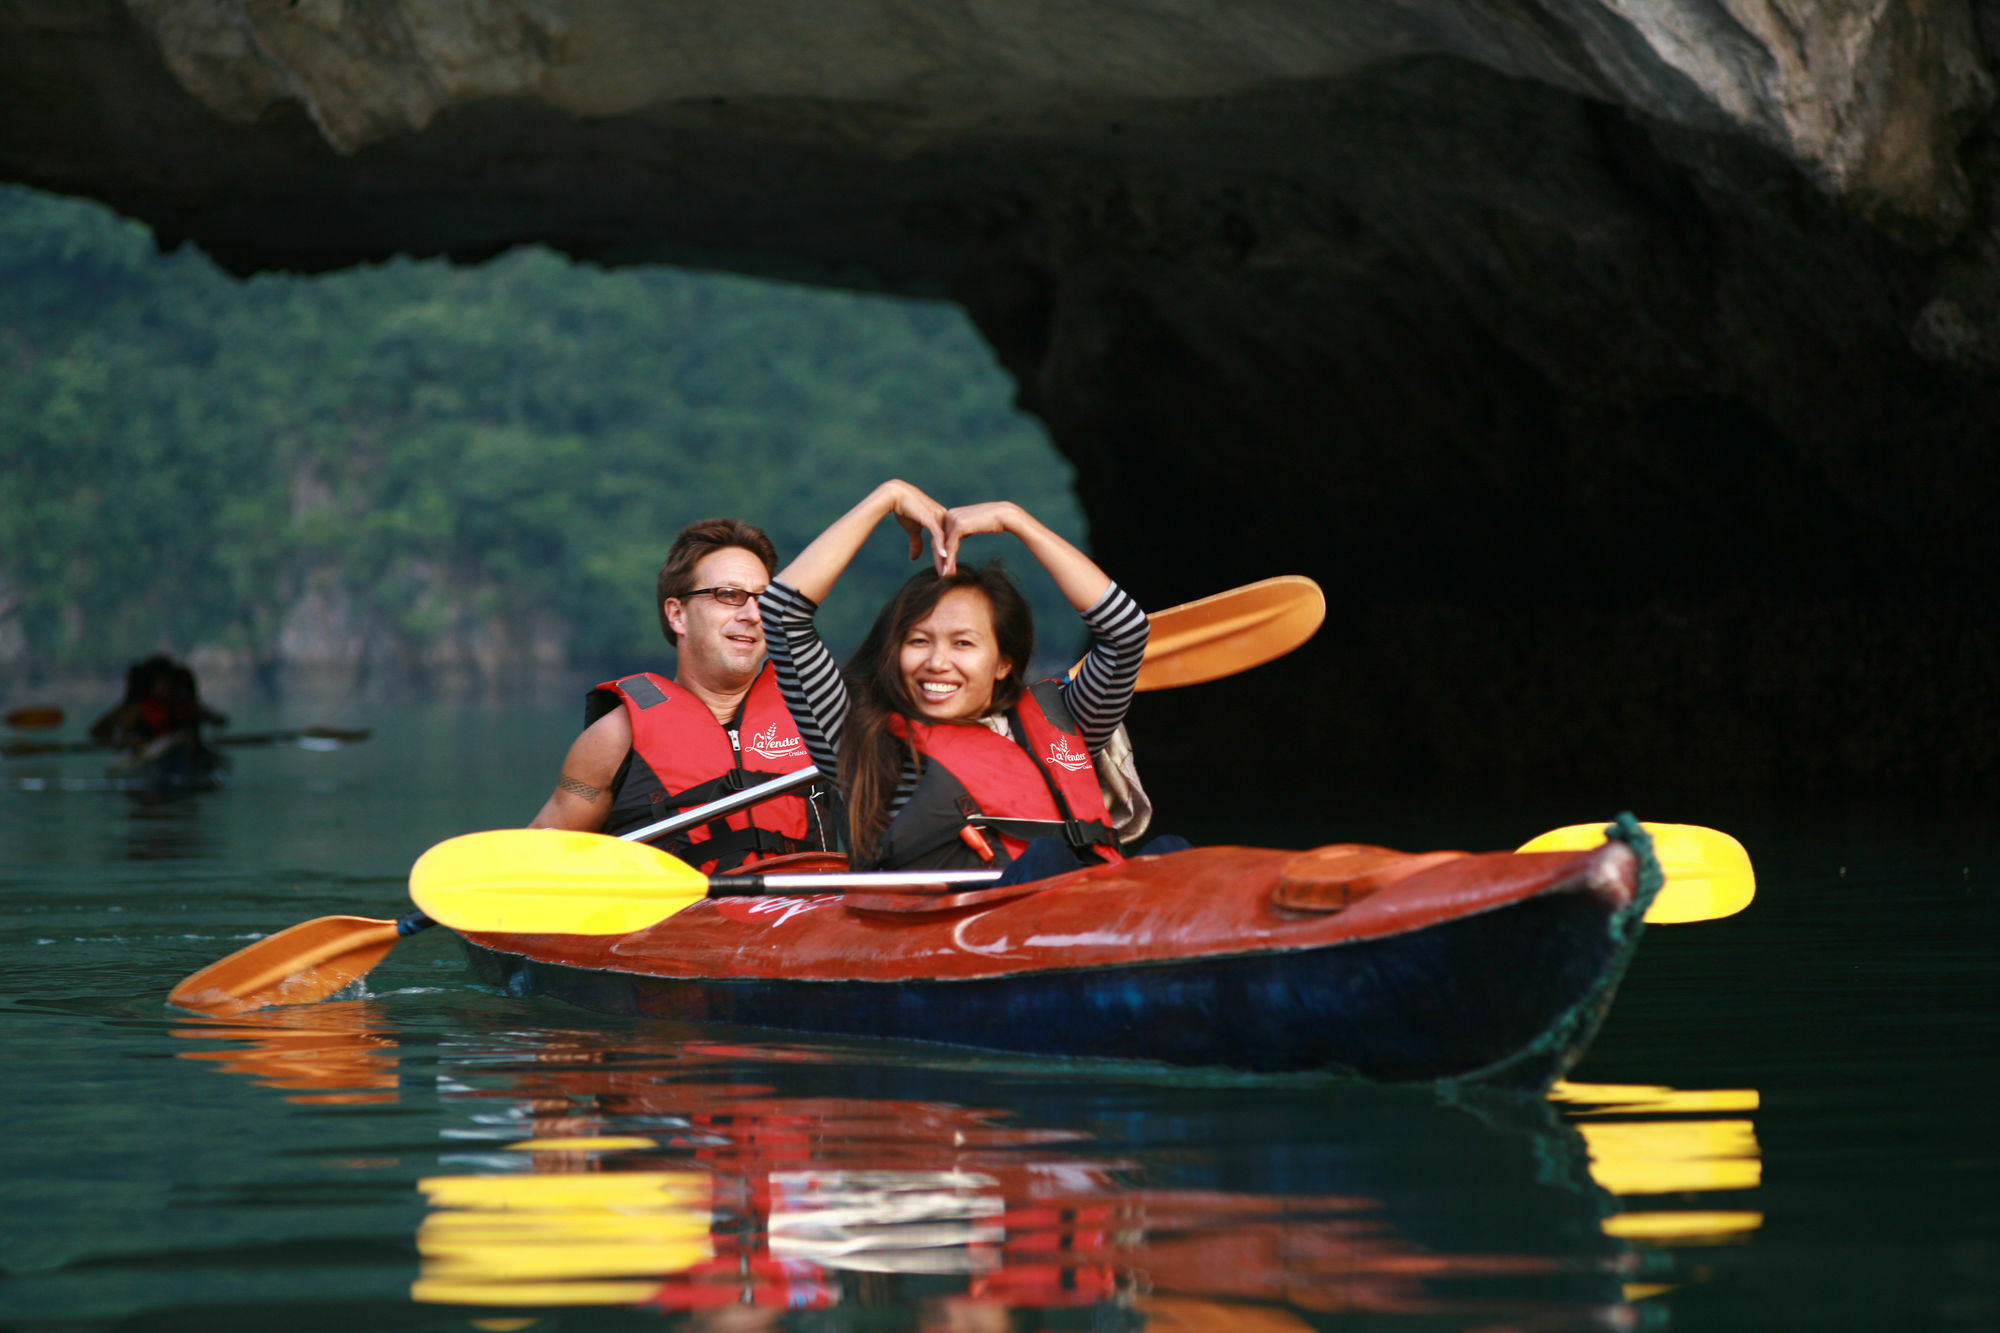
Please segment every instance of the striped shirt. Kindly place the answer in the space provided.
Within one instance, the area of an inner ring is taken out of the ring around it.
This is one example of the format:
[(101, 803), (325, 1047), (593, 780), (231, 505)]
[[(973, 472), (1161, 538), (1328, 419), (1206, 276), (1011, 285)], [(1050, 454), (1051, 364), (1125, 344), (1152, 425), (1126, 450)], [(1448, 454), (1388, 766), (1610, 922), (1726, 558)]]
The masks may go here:
[[(837, 663), (818, 635), (814, 623), (817, 604), (782, 582), (773, 581), (759, 599), (770, 655), (780, 689), (812, 759), (823, 773), (835, 774), (840, 739), (850, 704), (848, 689)], [(1149, 622), (1138, 604), (1114, 583), (1081, 618), (1096, 640), (1077, 674), (1065, 684), (1064, 699), (1089, 750), (1101, 750), (1124, 720), (1149, 636)], [(906, 803), (920, 779), (914, 761), (906, 757), (890, 809), (891, 817)]]

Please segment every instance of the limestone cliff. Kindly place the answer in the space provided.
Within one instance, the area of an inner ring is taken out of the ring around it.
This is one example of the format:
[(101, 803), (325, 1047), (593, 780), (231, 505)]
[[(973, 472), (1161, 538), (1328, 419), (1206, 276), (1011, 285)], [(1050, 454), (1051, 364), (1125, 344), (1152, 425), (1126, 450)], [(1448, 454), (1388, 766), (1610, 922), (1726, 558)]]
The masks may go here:
[[(2000, 5), (1946, 0), (1294, 0), (919, 4), (903, 0), (125, 0), (0, 2), (0, 176), (105, 199), (240, 270), (333, 268), (398, 252), (477, 258), (531, 240), (607, 263), (684, 262), (952, 298), (969, 308), (1077, 468), (1100, 553), (1155, 605), (1270, 572), (1303, 571), (1327, 584), (1335, 616), (1314, 652), (1225, 688), (1203, 717), (1260, 708), (1283, 721), (1268, 756), (1330, 758), (1340, 783), (1556, 781), (1621, 798), (1714, 787), (1989, 790), (2000, 784), (2000, 722), (1990, 685), (2000, 553), (1986, 438), (2000, 415), (2000, 176), (1987, 49), (2000, 34)], [(1147, 704), (1160, 733), (1189, 725), (1163, 698)]]

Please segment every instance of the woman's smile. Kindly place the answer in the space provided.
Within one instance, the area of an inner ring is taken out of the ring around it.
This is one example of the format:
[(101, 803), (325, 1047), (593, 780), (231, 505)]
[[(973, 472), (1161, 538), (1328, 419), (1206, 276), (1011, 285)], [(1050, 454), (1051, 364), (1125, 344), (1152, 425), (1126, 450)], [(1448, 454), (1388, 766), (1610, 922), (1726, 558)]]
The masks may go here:
[(972, 588), (959, 588), (945, 593), (927, 617), (913, 626), (899, 649), (899, 665), (905, 686), (920, 715), (932, 720), (972, 720), (990, 711), (996, 683), (1009, 675), (1013, 664), (998, 651), (990, 603), (984, 593)]

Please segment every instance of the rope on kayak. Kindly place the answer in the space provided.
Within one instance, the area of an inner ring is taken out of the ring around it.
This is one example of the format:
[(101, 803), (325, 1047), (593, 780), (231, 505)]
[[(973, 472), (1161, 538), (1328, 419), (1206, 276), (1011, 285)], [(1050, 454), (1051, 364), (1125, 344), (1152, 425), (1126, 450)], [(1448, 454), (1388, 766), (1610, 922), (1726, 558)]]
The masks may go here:
[(1453, 1084), (1481, 1083), (1509, 1070), (1533, 1069), (1539, 1062), (1549, 1065), (1545, 1078), (1556, 1078), (1562, 1070), (1554, 1062), (1562, 1051), (1582, 1049), (1603, 1019), (1632, 955), (1646, 912), (1664, 884), (1664, 875), (1654, 849), (1652, 837), (1632, 812), (1621, 812), (1604, 831), (1607, 839), (1625, 843), (1637, 857), (1637, 881), (1633, 900), (1611, 917), (1608, 926), (1615, 960), (1597, 988), (1549, 1023), (1531, 1043), (1494, 1065), (1446, 1081)]
[(1614, 919), (1613, 931), (1621, 944), (1633, 936), (1663, 885), (1664, 874), (1656, 855), (1651, 835), (1641, 824), (1637, 817), (1628, 811), (1620, 813), (1604, 831), (1606, 839), (1624, 842), (1636, 855), (1638, 862), (1638, 878), (1633, 902)]

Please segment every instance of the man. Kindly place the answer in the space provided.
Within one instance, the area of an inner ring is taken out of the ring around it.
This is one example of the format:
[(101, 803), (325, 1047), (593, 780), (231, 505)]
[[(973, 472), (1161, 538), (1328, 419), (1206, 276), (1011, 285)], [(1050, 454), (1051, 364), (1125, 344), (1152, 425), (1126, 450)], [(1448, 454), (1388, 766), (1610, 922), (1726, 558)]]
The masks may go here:
[[(766, 658), (764, 629), (757, 601), (777, 562), (775, 547), (761, 529), (734, 519), (710, 519), (690, 525), (677, 536), (659, 572), (655, 589), (663, 634), (679, 651), (674, 679), (646, 672), (598, 685), (587, 698), (587, 727), (568, 750), (557, 786), (530, 826), (620, 834), (810, 764), (810, 760)], [(721, 873), (768, 855), (835, 846), (820, 783), (657, 842), (705, 873)]]

